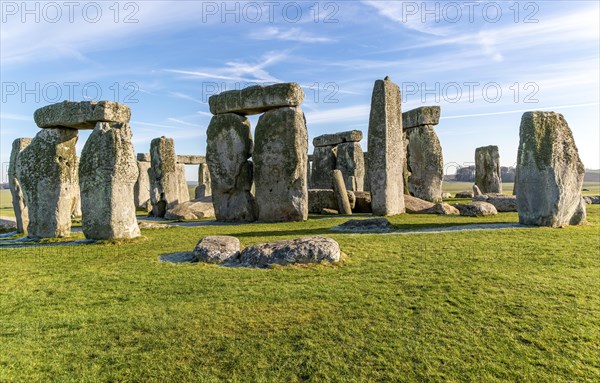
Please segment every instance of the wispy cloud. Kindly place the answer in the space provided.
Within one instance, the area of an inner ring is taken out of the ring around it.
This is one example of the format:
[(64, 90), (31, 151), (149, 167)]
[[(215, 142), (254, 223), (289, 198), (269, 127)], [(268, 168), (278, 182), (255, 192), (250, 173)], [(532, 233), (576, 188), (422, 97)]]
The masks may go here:
[(281, 82), (278, 78), (270, 74), (266, 69), (271, 66), (280, 62), (287, 58), (287, 54), (282, 52), (272, 51), (265, 54), (255, 62), (251, 62), (239, 60), (226, 62), (224, 67), (216, 68), (202, 68), (197, 70), (165, 69), (166, 72), (184, 75), (190, 78), (204, 78), (229, 81), (234, 82), (262, 83)]
[(258, 40), (273, 40), (290, 41), (306, 43), (328, 43), (336, 41), (328, 37), (318, 36), (305, 31), (300, 28), (291, 28), (286, 30), (276, 27), (268, 27), (254, 31), (250, 34), (250, 38)]
[(530, 111), (544, 111), (548, 110), (555, 111), (559, 111), (560, 109), (564, 109), (577, 108), (591, 106), (596, 106), (600, 105), (600, 102), (592, 102), (594, 103), (570, 104), (564, 105), (544, 106), (534, 105), (530, 108), (524, 109), (518, 109), (484, 113), (468, 114), (463, 115), (447, 116), (440, 117), (441, 120), (457, 119), (478, 117), (511, 114), (518, 113), (522, 113)]

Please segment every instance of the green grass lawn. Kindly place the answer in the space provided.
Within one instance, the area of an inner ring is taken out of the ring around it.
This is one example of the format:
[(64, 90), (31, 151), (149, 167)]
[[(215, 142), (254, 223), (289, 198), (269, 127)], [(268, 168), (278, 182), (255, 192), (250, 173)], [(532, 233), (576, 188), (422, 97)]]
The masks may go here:
[[(422, 382), (427, 381), (522, 382), (600, 382), (600, 206), (588, 206), (589, 224), (583, 227), (523, 229), (404, 235), (360, 235), (333, 233), (327, 230), (346, 219), (312, 219), (304, 223), (260, 224), (143, 230), (144, 240), (117, 245), (108, 243), (78, 247), (51, 247), (14, 250), (0, 247), (0, 382), (70, 382), (91, 381), (134, 382)], [(199, 239), (213, 234), (237, 236), (245, 246), (266, 241), (320, 234), (336, 239), (347, 256), (340, 265), (277, 268), (269, 270), (224, 268), (212, 265), (166, 264), (157, 261), (161, 254), (191, 250)], [(516, 213), (481, 218), (402, 215), (390, 219), (399, 228), (434, 227), (468, 223), (517, 222)]]

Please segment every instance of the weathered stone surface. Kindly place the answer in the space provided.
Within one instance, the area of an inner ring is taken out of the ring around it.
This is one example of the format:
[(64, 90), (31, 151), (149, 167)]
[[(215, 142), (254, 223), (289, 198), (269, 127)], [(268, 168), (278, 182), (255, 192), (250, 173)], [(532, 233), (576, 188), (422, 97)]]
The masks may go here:
[(342, 214), (347, 215), (352, 215), (352, 210), (348, 198), (348, 194), (345, 186), (342, 174), (340, 170), (333, 170), (332, 175), (334, 182), (334, 191), (338, 207), (338, 211)]
[(332, 228), (332, 230), (337, 231), (351, 232), (362, 233), (384, 233), (394, 231), (393, 225), (385, 218), (373, 218), (371, 219), (356, 219), (350, 220), (336, 227)]
[(311, 187), (317, 189), (331, 189), (333, 186), (332, 172), (336, 167), (337, 148), (334, 146), (326, 146), (322, 147), (314, 147), (311, 177)]
[(259, 118), (255, 133), (255, 139), (256, 145), (253, 157), (255, 168), (255, 180), (256, 198), (259, 214), (259, 220), (268, 222), (285, 221), (302, 221), (307, 219), (308, 211), (307, 178), (308, 135), (304, 113), (300, 107), (287, 107), (268, 111)]
[(137, 159), (137, 161), (144, 162), (151, 162), (151, 157), (150, 153), (137, 153), (136, 157)]
[(75, 146), (78, 138), (77, 130), (65, 128), (51, 128), (40, 131), (18, 157), (16, 173), (24, 193), (29, 215), (28, 234), (31, 237), (49, 238), (54, 237), (66, 237), (70, 235), (71, 223), (71, 210), (76, 197), (77, 185), (77, 159)]
[(177, 155), (177, 163), (181, 164), (190, 165), (196, 165), (205, 164), (206, 160), (205, 156), (195, 155)]
[(28, 224), (29, 222), (27, 206), (25, 200), (25, 195), (17, 176), (16, 172), (18, 159), (18, 155), (31, 143), (32, 139), (30, 138), (20, 138), (13, 141), (8, 170), (8, 182), (11, 193), (13, 210), (15, 215), (17, 232), (20, 233), (26, 233)]
[(586, 218), (585, 207), (581, 194), (585, 169), (579, 157), (578, 151), (570, 129), (562, 114), (552, 112), (526, 112), (522, 117), (520, 129), (520, 139), (517, 163), (518, 186), (517, 199), (520, 224), (540, 226), (559, 227), (584, 223)]
[(176, 168), (178, 182), (179, 192), (179, 197), (178, 204), (190, 201), (190, 195), (188, 186), (186, 178), (186, 173), (185, 164), (177, 163)]
[(472, 187), (474, 197), (475, 196), (479, 196), (483, 195), (483, 194), (479, 188), (475, 183)]
[(83, 149), (79, 166), (79, 174), (81, 193), (82, 221), (83, 232), (86, 238), (100, 240), (113, 239), (134, 238), (140, 235), (140, 230), (137, 222), (133, 188), (139, 173), (134, 149), (131, 140), (132, 134), (129, 124), (100, 122), (95, 128), (87, 140)]
[(162, 137), (151, 140), (151, 168), (149, 173), (150, 177), (150, 194), (152, 206), (152, 216), (163, 218), (167, 210), (172, 208), (179, 203), (180, 195), (179, 179), (176, 164), (176, 157), (173, 139)]
[(318, 236), (311, 236), (298, 239), (281, 241), (256, 245), (245, 248), (240, 254), (239, 261), (239, 266), (264, 268), (274, 265), (313, 264), (327, 262), (335, 262), (339, 261), (341, 253), (338, 243), (334, 239)]
[(151, 162), (139, 161), (139, 153), (138, 158), (137, 164), (138, 168), (138, 177), (136, 182), (134, 186), (134, 203), (137, 209), (143, 210), (149, 213), (152, 209), (152, 205), (150, 199), (150, 180), (149, 171), (151, 166)]
[(369, 122), (368, 145), (369, 156), (368, 163), (368, 169), (373, 213), (377, 215), (393, 215), (405, 212), (403, 194), (403, 176), (404, 148), (402, 126), (400, 89), (387, 76), (385, 80), (376, 80), (373, 90)]
[(287, 107), (294, 107), (302, 104), (304, 97), (304, 93), (301, 87), (296, 83), (281, 83), (268, 86), (260, 86), (260, 85), (249, 87), (239, 90), (226, 91), (209, 97), (209, 105), (211, 113), (215, 115), (229, 113), (234, 113), (244, 115), (250, 115), (259, 114), (276, 108)]
[(434, 203), (420, 199), (416, 197), (408, 195), (404, 195), (404, 200), (406, 212), (410, 214), (423, 214), (427, 210), (432, 208), (436, 205)]
[(452, 198), (452, 197), (451, 193), (445, 192), (446, 193), (442, 193), (442, 198), (444, 199), (448, 199)]
[(352, 211), (355, 213), (372, 213), (371, 204), (371, 197), (370, 192), (364, 192), (356, 191), (354, 193), (356, 201)]
[(338, 215), (339, 213), (339, 211), (331, 209), (325, 208), (323, 208), (320, 214), (323, 215)]
[[(333, 189), (308, 189), (308, 212), (312, 214), (320, 214), (322, 209), (326, 209), (339, 210), (338, 203)], [(357, 200), (355, 196), (355, 192), (347, 191), (348, 200), (352, 209), (353, 209)]]
[(191, 201), (180, 203), (167, 211), (164, 218), (170, 220), (178, 220), (182, 221), (189, 220), (196, 220), (206, 218), (215, 218), (215, 213), (213, 205), (211, 201), (203, 201), (194, 200)]
[(441, 110), (440, 106), (424, 106), (402, 113), (402, 123), (403, 129), (408, 129), (423, 126), (434, 126), (439, 124)]
[(364, 191), (364, 178), (365, 174), (364, 155), (360, 143), (357, 142), (341, 143), (337, 147), (336, 168), (342, 172), (343, 179), (347, 189), (353, 191)]
[[(79, 181), (79, 176), (77, 176), (77, 181), (75, 185), (74, 196), (76, 197), (74, 197), (71, 209), (71, 218), (73, 219), (82, 217), (82, 208), (80, 188)], [(77, 170), (79, 167), (79, 161), (77, 164)]]
[(454, 207), (459, 210), (461, 216), (470, 216), (472, 217), (488, 215), (493, 215), (497, 214), (496, 208), (491, 204), (486, 202), (480, 201), (476, 201), (466, 204), (455, 204)]
[(225, 261), (229, 261), (236, 260), (240, 254), (240, 247), (241, 247), (239, 239), (231, 236), (207, 236), (198, 242), (193, 252), (194, 257), (194, 261), (198, 262), (215, 263), (219, 264)]
[(210, 175), (208, 164), (199, 164), (198, 175), (198, 185), (195, 190), (195, 199), (207, 197), (212, 195), (212, 191)]
[(446, 203), (436, 203), (435, 206), (423, 212), (423, 213), (428, 214), (449, 215), (460, 215), (460, 211), (456, 208)]
[(326, 134), (313, 138), (313, 146), (315, 147), (334, 146), (339, 144), (344, 143), (360, 142), (363, 137), (362, 131), (356, 130), (342, 132), (331, 134)]
[(473, 200), (476, 201), (482, 201), (487, 202), (495, 206), (498, 212), (518, 212), (517, 200), (515, 195), (509, 195), (493, 194), (491, 195), (485, 195), (475, 196)]
[(405, 133), (408, 139), (407, 152), (407, 166), (410, 173), (408, 180), (408, 188), (411, 194), (421, 199), (432, 202), (440, 202), (442, 199), (442, 187), (444, 168), (444, 164), (441, 145), (433, 126), (427, 125), (410, 129)]
[(584, 196), (583, 198), (586, 204), (600, 204), (600, 196)]
[(127, 123), (130, 121), (131, 113), (130, 108), (126, 105), (110, 101), (85, 101), (81, 102), (65, 101), (37, 109), (34, 113), (34, 119), (38, 127), (42, 128), (65, 127), (76, 129), (94, 129), (97, 122), (108, 122)]
[(474, 196), (474, 195), (473, 191), (461, 191), (463, 192), (456, 193), (455, 198), (473, 198)]
[(254, 222), (257, 217), (257, 205), (251, 191), (253, 176), (253, 163), (248, 160), (253, 153), (253, 143), (250, 128), (250, 123), (247, 118), (231, 113), (214, 116), (211, 120), (207, 132), (207, 161), (210, 172), (212, 191), (212, 199), (217, 220), (231, 222)]
[(475, 183), (479, 188), (483, 194), (490, 193), (502, 193), (502, 183), (501, 178), (499, 153), (498, 146), (491, 146), (481, 147), (476, 149), (475, 154), (475, 164), (476, 168), (475, 173)]

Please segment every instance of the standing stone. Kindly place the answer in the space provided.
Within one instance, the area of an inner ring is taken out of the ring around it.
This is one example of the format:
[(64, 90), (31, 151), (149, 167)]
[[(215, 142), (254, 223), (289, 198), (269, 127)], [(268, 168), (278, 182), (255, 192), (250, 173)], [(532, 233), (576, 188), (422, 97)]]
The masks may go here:
[[(71, 219), (83, 217), (82, 216), (81, 197), (79, 181), (79, 175), (77, 175), (77, 181), (75, 184), (74, 197), (75, 195), (71, 209)], [(79, 167), (79, 161), (78, 159), (77, 166), (77, 170)]]
[(253, 145), (249, 119), (235, 114), (230, 113), (213, 116), (207, 130), (207, 152), (206, 157), (209, 169), (212, 189), (212, 201), (217, 221), (252, 222), (256, 220), (256, 203), (251, 191), (253, 176), (253, 163), (248, 160), (253, 153)]
[(408, 177), (409, 186), (408, 187), (411, 194), (417, 198), (432, 202), (442, 202), (442, 193), (443, 171), (444, 165), (441, 145), (433, 126), (426, 125), (408, 129), (406, 133), (408, 139), (407, 166), (410, 173)]
[(21, 153), (18, 157), (17, 166), (17, 177), (24, 192), (29, 215), (28, 234), (31, 237), (48, 238), (69, 236), (71, 227), (71, 213), (77, 190), (77, 167), (76, 144), (78, 137), (78, 130), (66, 128), (47, 128), (38, 133), (28, 146)]
[(134, 202), (137, 209), (140, 209), (148, 212), (152, 210), (152, 206), (150, 200), (150, 180), (149, 171), (151, 166), (150, 162), (141, 161), (137, 160), (138, 172), (139, 174), (136, 182), (134, 186)]
[(179, 186), (179, 197), (178, 204), (190, 201), (190, 195), (188, 186), (186, 178), (186, 173), (185, 164), (179, 163), (176, 166), (177, 175)]
[(475, 154), (475, 183), (479, 188), (483, 194), (492, 193), (502, 193), (502, 189), (499, 154), (498, 146), (491, 146), (481, 147), (476, 149)]
[(308, 200), (307, 183), (308, 135), (304, 113), (300, 107), (286, 107), (265, 112), (260, 118), (257, 125), (255, 134), (256, 146), (254, 154), (256, 198), (259, 212), (259, 220), (268, 222), (287, 221), (305, 221), (308, 216)]
[(353, 191), (364, 191), (364, 180), (365, 174), (364, 155), (360, 143), (356, 142), (349, 142), (347, 143), (342, 143), (337, 146), (337, 150), (336, 169), (341, 171), (347, 189)]
[(209, 168), (207, 163), (199, 164), (198, 175), (198, 185), (195, 190), (195, 198), (198, 199), (210, 196), (212, 195), (211, 181)]
[(20, 138), (13, 141), (8, 170), (8, 179), (9, 187), (11, 192), (13, 209), (15, 214), (17, 229), (17, 233), (26, 233), (28, 224), (29, 222), (27, 205), (25, 201), (25, 196), (20, 183), (17, 177), (16, 171), (18, 159), (18, 155), (31, 143), (32, 139), (30, 138)]
[(179, 189), (179, 183), (176, 165), (176, 157), (173, 139), (162, 137), (151, 140), (151, 167), (150, 176), (151, 190), (150, 194), (152, 206), (152, 216), (163, 218), (167, 210), (172, 208), (178, 204), (180, 198)]
[(134, 238), (140, 236), (140, 231), (136, 216), (136, 207), (134, 201), (134, 185), (138, 178), (139, 171), (131, 138), (132, 134), (128, 123), (117, 123), (99, 122), (87, 140), (83, 149), (79, 169), (79, 175), (81, 188), (82, 216), (82, 224), (83, 232), (86, 238), (100, 240)]
[(339, 213), (343, 214), (348, 215), (352, 214), (352, 209), (348, 198), (348, 194), (344, 183), (344, 179), (341, 170), (334, 170), (332, 173), (333, 182), (334, 190), (336, 196)]
[(320, 189), (332, 189), (333, 181), (331, 177), (332, 172), (336, 167), (336, 159), (337, 151), (335, 146), (323, 146), (321, 147), (315, 147), (313, 154), (313, 165), (311, 177), (312, 177), (311, 188)]
[(582, 224), (586, 218), (586, 208), (581, 193), (585, 171), (584, 165), (581, 161), (570, 129), (563, 115), (555, 112), (525, 112), (522, 117), (520, 128), (520, 139), (517, 163), (518, 186), (517, 199), (519, 222), (526, 225), (557, 227)]
[(402, 126), (400, 88), (386, 76), (385, 80), (377, 80), (374, 86), (371, 104), (371, 109), (369, 121), (368, 146), (369, 157), (368, 164), (372, 202), (372, 210), (375, 215), (393, 215), (405, 212), (403, 194), (403, 174), (404, 148)]

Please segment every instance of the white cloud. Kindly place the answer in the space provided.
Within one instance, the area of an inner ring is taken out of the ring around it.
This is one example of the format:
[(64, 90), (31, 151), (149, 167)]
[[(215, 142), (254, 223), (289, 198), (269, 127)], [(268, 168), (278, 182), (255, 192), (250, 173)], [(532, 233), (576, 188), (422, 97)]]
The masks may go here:
[(327, 43), (336, 41), (328, 37), (319, 36), (306, 32), (299, 28), (291, 28), (286, 30), (276, 27), (267, 27), (253, 32), (249, 35), (251, 39), (262, 40), (273, 40), (292, 41), (306, 43)]

